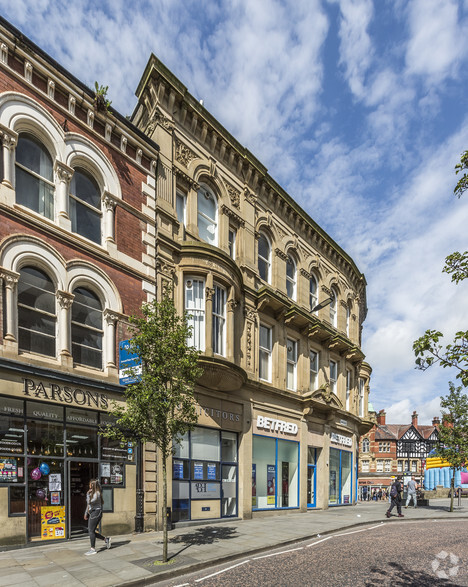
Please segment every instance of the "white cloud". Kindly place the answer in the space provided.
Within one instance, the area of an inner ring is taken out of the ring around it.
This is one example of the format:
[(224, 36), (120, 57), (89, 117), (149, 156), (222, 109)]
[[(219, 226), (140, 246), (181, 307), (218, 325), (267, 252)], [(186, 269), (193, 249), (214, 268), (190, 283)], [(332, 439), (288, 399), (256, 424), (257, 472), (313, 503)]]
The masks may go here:
[(413, 0), (409, 5), (408, 11), (410, 32), (411, 36), (407, 47), (406, 58), (407, 68), (410, 73), (425, 76), (431, 81), (440, 82), (445, 78), (456, 76), (459, 63), (467, 57), (468, 43), (467, 35), (468, 31), (466, 20), (459, 22), (460, 1), (456, 0)]

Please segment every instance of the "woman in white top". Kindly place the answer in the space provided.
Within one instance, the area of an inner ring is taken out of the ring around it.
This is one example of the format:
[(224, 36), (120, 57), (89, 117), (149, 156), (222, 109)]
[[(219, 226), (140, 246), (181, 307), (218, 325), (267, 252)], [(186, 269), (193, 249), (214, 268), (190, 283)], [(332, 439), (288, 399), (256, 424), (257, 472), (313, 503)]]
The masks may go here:
[(83, 519), (88, 520), (88, 531), (90, 538), (91, 547), (89, 551), (84, 554), (88, 556), (96, 554), (95, 543), (97, 537), (105, 542), (107, 549), (109, 549), (111, 545), (111, 537), (105, 537), (98, 532), (95, 531), (102, 518), (103, 499), (102, 493), (102, 489), (98, 480), (92, 480), (89, 484), (89, 490), (86, 495), (87, 505)]

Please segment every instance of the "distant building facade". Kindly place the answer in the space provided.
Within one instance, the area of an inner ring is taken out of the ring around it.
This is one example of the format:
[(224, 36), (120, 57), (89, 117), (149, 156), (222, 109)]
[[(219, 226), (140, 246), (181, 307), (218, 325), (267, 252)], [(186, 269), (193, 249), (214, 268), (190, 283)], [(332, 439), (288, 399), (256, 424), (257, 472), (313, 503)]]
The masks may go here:
[(434, 448), (438, 440), (438, 427), (440, 423), (439, 418), (435, 417), (430, 425), (418, 425), (418, 413), (413, 412), (410, 425), (386, 424), (386, 412), (382, 410), (375, 416), (375, 424), (369, 432), (361, 437), (359, 459), (359, 491), (361, 497), (363, 488), (367, 487), (366, 492), (386, 488), (392, 483), (395, 476), (401, 474), (414, 475), (418, 483), (423, 483), (425, 462), (429, 452)]

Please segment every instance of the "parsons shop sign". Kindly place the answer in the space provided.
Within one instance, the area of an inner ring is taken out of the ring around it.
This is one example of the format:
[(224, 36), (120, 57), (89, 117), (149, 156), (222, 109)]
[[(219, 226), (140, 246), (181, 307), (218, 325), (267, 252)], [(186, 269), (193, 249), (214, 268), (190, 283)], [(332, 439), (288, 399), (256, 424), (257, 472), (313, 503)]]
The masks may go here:
[(79, 388), (63, 386), (53, 383), (44, 383), (40, 380), (37, 384), (34, 380), (27, 378), (23, 379), (24, 384), (23, 391), (24, 395), (28, 397), (68, 404), (75, 404), (88, 407), (102, 409), (108, 409), (109, 405), (109, 400), (107, 395), (99, 392), (93, 392)]

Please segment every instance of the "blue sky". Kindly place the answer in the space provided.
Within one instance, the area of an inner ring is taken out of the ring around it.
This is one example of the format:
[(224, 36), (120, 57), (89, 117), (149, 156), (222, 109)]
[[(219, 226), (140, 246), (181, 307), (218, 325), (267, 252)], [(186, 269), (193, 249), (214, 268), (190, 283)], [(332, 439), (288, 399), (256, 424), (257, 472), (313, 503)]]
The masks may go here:
[(95, 79), (108, 86), (111, 103), (124, 115), (132, 113), (135, 103), (134, 91), (152, 51), (232, 134), (268, 167), (270, 173), (354, 259), (368, 281), (368, 314), (363, 333), (363, 348), (372, 367), (371, 400), (375, 409), (387, 409), (387, 422), (406, 423), (416, 409), (423, 424), (439, 413), (439, 397), (446, 394), (455, 374), (437, 367), (424, 373), (415, 370), (411, 343), (428, 328), (437, 328), (449, 335), (468, 326), (467, 282), (456, 286), (441, 272), (445, 256), (454, 250), (467, 250), (468, 198), (457, 200), (453, 194), (455, 165), (468, 145), (468, 0), (237, 0), (221, 1), (169, 0), (123, 1), (0, 0), (0, 13), (83, 82), (93, 88)]

